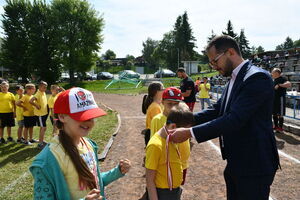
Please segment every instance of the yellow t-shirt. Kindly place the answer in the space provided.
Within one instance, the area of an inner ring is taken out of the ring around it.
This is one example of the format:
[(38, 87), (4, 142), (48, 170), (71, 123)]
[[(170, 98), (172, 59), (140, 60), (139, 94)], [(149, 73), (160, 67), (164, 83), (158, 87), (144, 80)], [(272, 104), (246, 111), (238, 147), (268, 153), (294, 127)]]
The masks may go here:
[(26, 117), (30, 116), (34, 116), (34, 110), (33, 105), (29, 103), (30, 99), (34, 96), (32, 95), (29, 96), (28, 94), (25, 94), (20, 100), (25, 108), (27, 109), (22, 111), (25, 111), (23, 112), (23, 116), (27, 116)]
[(48, 100), (48, 104), (49, 108), (54, 108), (54, 104), (58, 97), (60, 93), (56, 94), (55, 96), (51, 95), (50, 96)]
[[(16, 120), (19, 121), (23, 120), (24, 119), (23, 114), (23, 108), (18, 106), (16, 106)], [(20, 100), (20, 97), (17, 93), (15, 96), (15, 100), (16, 102)]]
[[(146, 148), (146, 157), (145, 166), (147, 169), (154, 170), (156, 171), (155, 184), (157, 188), (162, 188), (166, 189), (169, 188), (167, 178), (166, 152), (166, 139), (163, 138), (157, 133), (156, 132), (150, 140)], [(182, 182), (183, 178), (183, 170), (181, 161), (179, 156), (177, 153), (176, 148), (178, 148), (176, 144), (170, 143), (169, 145), (170, 167), (172, 171), (173, 187), (174, 188), (176, 188), (180, 186)]]
[(36, 98), (35, 102), (42, 108), (38, 109), (35, 106), (34, 109), (34, 115), (39, 116), (43, 116), (48, 114), (47, 101), (46, 93), (45, 92), (41, 92), (39, 89), (34, 96)]
[(152, 102), (148, 108), (147, 110), (146, 117), (146, 128), (148, 129), (152, 128), (150, 127), (151, 125), (151, 121), (155, 115), (156, 116), (158, 114), (163, 112), (163, 106), (155, 102)]
[(162, 113), (160, 113), (153, 117), (153, 119), (151, 121), (150, 131), (151, 135), (150, 138), (164, 126), (167, 120), (167, 117)]
[[(59, 141), (58, 136), (54, 137), (53, 141), (50, 145), (50, 149), (53, 154), (58, 162), (67, 183), (72, 198), (70, 199), (78, 199), (83, 198), (87, 195), (90, 190), (89, 188), (84, 188), (80, 187), (78, 174), (75, 167), (70, 158), (66, 153)], [(97, 165), (96, 158), (94, 153), (93, 148), (87, 139), (83, 138), (82, 142), (77, 147), (80, 155), (87, 164), (90, 170), (96, 177), (96, 182), (99, 189), (99, 182), (97, 170)]]
[(14, 112), (13, 107), (14, 109), (14, 103), (15, 99), (14, 95), (10, 92), (5, 93), (1, 92), (0, 93), (0, 100), (1, 104), (0, 109), (0, 113), (9, 113)]
[(206, 83), (206, 89), (205, 86), (203, 83), (199, 85), (199, 91), (200, 89), (199, 94), (199, 98), (209, 98), (209, 91), (211, 87), (209, 83)]
[[(188, 162), (190, 155), (190, 143), (188, 139), (187, 141), (178, 144), (178, 148), (181, 156), (182, 165), (183, 169), (185, 169), (189, 167), (189, 163)], [(151, 122), (151, 127), (150, 132), (151, 130), (151, 134), (150, 138), (157, 132), (166, 124), (167, 118), (163, 113), (160, 113), (153, 118)]]

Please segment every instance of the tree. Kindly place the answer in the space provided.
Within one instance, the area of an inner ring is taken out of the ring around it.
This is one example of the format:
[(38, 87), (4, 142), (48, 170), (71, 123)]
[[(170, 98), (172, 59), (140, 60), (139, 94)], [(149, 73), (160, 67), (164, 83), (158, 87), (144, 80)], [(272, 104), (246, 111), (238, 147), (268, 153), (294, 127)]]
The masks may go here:
[(247, 58), (251, 56), (251, 51), (249, 46), (249, 42), (246, 37), (244, 31), (244, 29), (241, 29), (240, 35), (238, 37), (238, 42), (241, 52), (242, 56), (245, 58)]
[(235, 32), (234, 34), (233, 26), (230, 20), (229, 20), (227, 24), (227, 26), (226, 30), (222, 32), (222, 34), (231, 36), (231, 37), (236, 39), (237, 38), (237, 34)]
[(265, 52), (264, 48), (262, 46), (258, 46), (256, 50), (257, 54), (259, 54)]
[(281, 45), (276, 46), (276, 50), (284, 50), (289, 49), (294, 47), (294, 44), (292, 39), (288, 36), (284, 42), (285, 43), (279, 44)]
[(111, 60), (116, 58), (116, 54), (113, 52), (115, 51), (113, 51), (109, 49), (108, 49), (103, 56), (103, 59), (106, 60)]
[(52, 3), (52, 15), (55, 28), (56, 42), (56, 47), (64, 69), (69, 71), (70, 77), (70, 81), (74, 83), (74, 72), (84, 72), (90, 69), (96, 61), (97, 56), (96, 54), (103, 40), (101, 33), (104, 27), (103, 18), (98, 16), (98, 13), (91, 7), (87, 1), (81, 0), (54, 0)]
[[(181, 18), (180, 16), (179, 16), (176, 21), (174, 31), (176, 48), (179, 48), (180, 54), (181, 55), (179, 60), (190, 60), (194, 59), (195, 56), (194, 47), (196, 47), (195, 44), (196, 39), (195, 38), (193, 35), (192, 29), (188, 21), (188, 17), (187, 12), (184, 12), (184, 13)], [(181, 22), (180, 26), (179, 27), (179, 23)]]
[(56, 51), (54, 47), (53, 38), (54, 27), (51, 22), (51, 17), (50, 19), (51, 11), (50, 6), (44, 2), (40, 1), (34, 1), (32, 6), (30, 6), (29, 13), (27, 17), (26, 23), (28, 28), (28, 41), (29, 47), (28, 51), (30, 61), (30, 65), (34, 67), (34, 75), (40, 79), (46, 81), (51, 84), (55, 82), (60, 76), (60, 67), (59, 63), (57, 59)]
[(157, 65), (157, 63), (153, 56), (154, 50), (158, 47), (159, 41), (154, 40), (150, 38), (146, 38), (148, 39), (144, 42), (143, 43), (143, 47), (142, 54), (146, 62), (149, 67), (155, 69), (155, 68)]
[[(209, 59), (206, 53), (206, 48), (205, 46), (202, 52), (202, 55), (200, 55), (199, 60), (203, 63), (208, 63), (209, 61)], [(211, 31), (211, 35), (207, 37), (207, 45), (215, 36), (216, 38), (216, 35), (212, 29)]]
[(28, 8), (29, 2), (25, 0), (16, 1), (12, 0), (7, 0), (6, 3), (7, 3), (4, 7), (4, 11), (2, 23), (4, 32), (4, 36), (3, 41), (1, 55), (1, 65), (6, 68), (10, 69), (16, 78), (18, 77), (22, 77), (22, 79), (25, 83), (26, 78), (30, 77), (30, 72), (33, 71), (31, 66), (29, 65), (28, 46), (28, 33), (27, 28), (25, 21), (27, 17), (28, 13)]
[(296, 47), (300, 47), (300, 38), (299, 40), (295, 40), (293, 46)]

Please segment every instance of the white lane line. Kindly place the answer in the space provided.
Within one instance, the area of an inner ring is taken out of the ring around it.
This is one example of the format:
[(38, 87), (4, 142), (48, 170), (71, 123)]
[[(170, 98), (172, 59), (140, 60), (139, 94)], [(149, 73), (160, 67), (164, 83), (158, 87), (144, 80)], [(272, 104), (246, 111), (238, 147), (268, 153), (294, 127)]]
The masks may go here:
[(280, 150), (278, 150), (279, 155), (283, 156), (297, 163), (298, 164), (300, 164), (300, 160), (297, 159), (287, 154)]
[[(215, 149), (221, 156), (221, 153), (220, 148), (216, 145), (210, 140), (208, 142), (213, 149)], [(269, 200), (276, 200), (274, 199), (270, 196), (269, 195)]]
[(25, 173), (15, 180), (8, 185), (0, 192), (0, 196), (1, 196), (8, 191), (12, 189), (13, 189), (14, 186), (18, 183), (22, 181), (22, 179), (24, 179), (29, 173), (29, 171), (26, 171)]

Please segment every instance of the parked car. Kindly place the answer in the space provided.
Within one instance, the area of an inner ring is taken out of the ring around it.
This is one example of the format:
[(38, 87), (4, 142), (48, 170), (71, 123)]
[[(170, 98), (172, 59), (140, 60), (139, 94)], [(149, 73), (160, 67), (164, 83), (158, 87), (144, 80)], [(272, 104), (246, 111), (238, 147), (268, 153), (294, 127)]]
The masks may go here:
[(138, 79), (140, 78), (140, 74), (131, 70), (122, 70), (124, 71), (120, 71), (119, 74), (119, 78), (122, 79), (130, 79), (134, 78)]
[(175, 77), (176, 75), (177, 74), (172, 71), (168, 69), (161, 69), (163, 70), (159, 70), (154, 73), (154, 77), (156, 78), (165, 77)]
[(97, 75), (97, 80), (102, 80), (113, 79), (113, 74), (112, 74), (108, 72), (99, 72)]

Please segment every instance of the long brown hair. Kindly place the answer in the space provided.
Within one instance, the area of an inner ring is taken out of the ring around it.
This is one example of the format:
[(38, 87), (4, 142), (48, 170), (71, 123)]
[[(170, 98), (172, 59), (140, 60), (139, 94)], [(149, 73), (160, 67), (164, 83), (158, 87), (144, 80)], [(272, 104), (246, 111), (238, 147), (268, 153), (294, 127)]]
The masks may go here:
[(72, 139), (63, 129), (63, 123), (58, 119), (58, 115), (56, 114), (55, 114), (56, 121), (56, 125), (60, 131), (59, 132), (59, 140), (68, 156), (69, 156), (72, 162), (73, 163), (78, 174), (79, 180), (80, 185), (82, 185), (86, 188), (88, 188), (91, 190), (95, 188), (97, 188), (95, 178), (94, 176), (89, 169), (87, 165), (80, 155), (77, 148), (74, 144)]
[(151, 83), (148, 88), (148, 93), (147, 97), (144, 97), (143, 100), (142, 110), (145, 115), (146, 113), (146, 112), (151, 103), (153, 102), (154, 98), (158, 91), (162, 90), (163, 88), (163, 84), (159, 82), (153, 82), (155, 83)]

